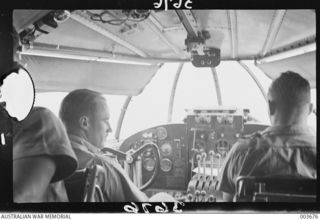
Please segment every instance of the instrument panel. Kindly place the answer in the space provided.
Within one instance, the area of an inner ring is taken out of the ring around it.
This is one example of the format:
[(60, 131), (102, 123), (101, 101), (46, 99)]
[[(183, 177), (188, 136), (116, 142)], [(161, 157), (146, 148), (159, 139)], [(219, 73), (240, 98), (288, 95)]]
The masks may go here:
[[(227, 154), (233, 145), (241, 136), (265, 129), (266, 125), (244, 123), (244, 118), (242, 112), (237, 109), (218, 109), (214, 110), (194, 110), (188, 114), (184, 124), (166, 124), (146, 129), (135, 134), (125, 140), (121, 145), (120, 150), (125, 152), (131, 149), (137, 149), (148, 141), (158, 145), (160, 157), (158, 173), (154, 181), (147, 190), (150, 191), (178, 191), (188, 193), (191, 201), (199, 201), (193, 196), (197, 194), (204, 197), (202, 201), (213, 201), (216, 196), (214, 188), (215, 184), (215, 179), (224, 160)], [(147, 182), (152, 175), (156, 166), (156, 158), (154, 150), (150, 149), (142, 153), (141, 158), (141, 174), (142, 183)], [(193, 194), (192, 200), (190, 194)]]

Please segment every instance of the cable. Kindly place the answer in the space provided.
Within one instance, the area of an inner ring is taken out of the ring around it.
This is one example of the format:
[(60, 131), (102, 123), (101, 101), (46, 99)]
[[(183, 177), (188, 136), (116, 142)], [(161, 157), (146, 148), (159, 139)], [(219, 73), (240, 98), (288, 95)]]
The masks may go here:
[(90, 15), (90, 19), (94, 21), (98, 21), (102, 23), (107, 23), (111, 25), (121, 25), (127, 21), (128, 20), (128, 16), (127, 15), (125, 19), (116, 19), (104, 20), (102, 17), (106, 14), (111, 14), (107, 11), (108, 10), (104, 11), (99, 14), (93, 13), (89, 11), (86, 12)]
[[(90, 15), (90, 19), (94, 21), (98, 21), (102, 23), (106, 23), (112, 25), (116, 25), (118, 26), (123, 24), (128, 21), (135, 22), (141, 22), (148, 18), (150, 14), (151, 13), (145, 14), (141, 14), (142, 18), (138, 18), (136, 12), (133, 10), (125, 11), (122, 13), (126, 16), (125, 18), (121, 18), (106, 20), (102, 19), (105, 14), (108, 14), (115, 17), (115, 16), (111, 14), (108, 10), (104, 10), (106, 11), (103, 11), (99, 14), (93, 13), (89, 11), (86, 12)], [(136, 16), (137, 18), (137, 19), (135, 18)]]

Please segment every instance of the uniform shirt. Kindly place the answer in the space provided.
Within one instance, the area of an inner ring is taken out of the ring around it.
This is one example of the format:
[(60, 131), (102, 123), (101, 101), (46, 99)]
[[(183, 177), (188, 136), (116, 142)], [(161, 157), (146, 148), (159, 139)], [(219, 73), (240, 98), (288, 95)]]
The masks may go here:
[(273, 126), (268, 128), (261, 133), (256, 133), (253, 135), (243, 138), (236, 142), (228, 154), (220, 173), (218, 177), (218, 190), (231, 194), (235, 194), (236, 179), (240, 176), (291, 176), (296, 177), (317, 178), (316, 145), (316, 137), (315, 132), (308, 127), (280, 126)]
[(73, 135), (69, 135), (70, 141), (76, 155), (78, 159), (79, 163), (78, 169), (82, 169), (89, 168), (97, 164), (102, 166), (105, 170), (103, 179), (99, 179), (99, 185), (101, 186), (104, 196), (105, 201), (110, 202), (122, 202), (131, 201), (144, 202), (149, 200), (147, 196), (137, 188), (129, 178), (116, 159), (102, 154), (97, 147), (94, 146), (84, 139), (80, 137)]
[(29, 158), (39, 156), (49, 156), (54, 161), (56, 168), (55, 172), (44, 196), (41, 202), (68, 202), (68, 200), (63, 180), (72, 174), (76, 170), (77, 164), (76, 156), (73, 151), (65, 129), (62, 123), (50, 110), (40, 107), (34, 107), (26, 119), (21, 122), (18, 122), (14, 128), (13, 135), (13, 161), (14, 161), (24, 158)]

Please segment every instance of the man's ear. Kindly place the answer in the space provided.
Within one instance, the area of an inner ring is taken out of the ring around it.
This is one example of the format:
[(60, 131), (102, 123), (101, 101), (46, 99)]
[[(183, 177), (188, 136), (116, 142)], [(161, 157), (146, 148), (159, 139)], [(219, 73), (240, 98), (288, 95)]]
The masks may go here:
[(87, 130), (89, 125), (89, 118), (86, 116), (81, 116), (79, 120), (79, 124), (82, 129)]
[(269, 99), (268, 103), (269, 113), (271, 115), (269, 116), (274, 115), (276, 109), (276, 105), (274, 101), (270, 101)]

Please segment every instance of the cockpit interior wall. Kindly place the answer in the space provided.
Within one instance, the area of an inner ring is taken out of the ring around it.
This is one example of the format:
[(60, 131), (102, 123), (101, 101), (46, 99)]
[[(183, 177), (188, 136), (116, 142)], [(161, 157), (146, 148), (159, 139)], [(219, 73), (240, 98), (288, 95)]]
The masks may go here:
[(316, 86), (316, 51), (288, 58), (275, 61), (258, 64), (257, 65), (266, 75), (273, 79), (277, 77), (283, 72), (290, 70), (296, 72), (300, 74), (310, 82), (310, 86), (313, 88), (317, 87)]
[(86, 88), (102, 92), (106, 94), (121, 95), (136, 95), (140, 94), (156, 73), (159, 67), (158, 65), (143, 65), (123, 64), (88, 61), (58, 58), (34, 56), (22, 56), (22, 61), (26, 63), (36, 86), (35, 88), (37, 92), (44, 91), (49, 92), (67, 92), (81, 88)]

